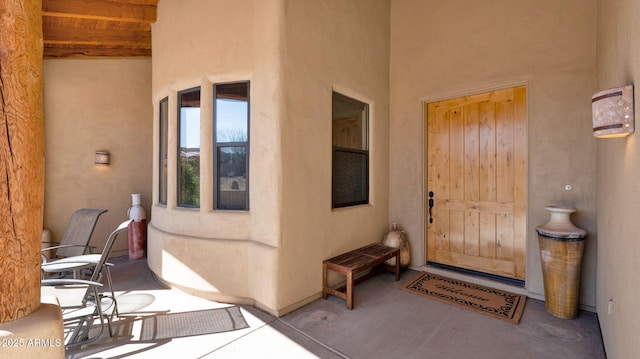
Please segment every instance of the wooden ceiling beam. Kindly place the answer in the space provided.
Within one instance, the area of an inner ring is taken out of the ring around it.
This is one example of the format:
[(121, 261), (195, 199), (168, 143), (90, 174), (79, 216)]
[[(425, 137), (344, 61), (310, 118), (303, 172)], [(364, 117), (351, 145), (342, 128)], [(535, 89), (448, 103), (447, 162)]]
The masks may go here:
[(81, 44), (120, 43), (124, 44), (129, 43), (138, 47), (142, 44), (151, 47), (151, 33), (146, 31), (119, 31), (115, 30), (107, 31), (99, 29), (83, 28), (57, 27), (48, 30), (43, 44), (63, 44), (61, 43), (72, 44), (76, 43)]
[(136, 23), (130, 22), (110, 21), (100, 20), (56, 17), (42, 16), (44, 36), (46, 37), (48, 33), (49, 29), (61, 27), (82, 28), (88, 28), (110, 30), (130, 31), (134, 30), (151, 32), (151, 24), (140, 22)]
[(67, 47), (50, 47), (44, 46), (44, 58), (75, 58), (98, 57), (147, 57), (151, 56), (151, 49), (145, 48), (134, 49), (128, 48), (108, 48), (86, 47), (75, 47), (71, 48)]
[(44, 54), (44, 58), (85, 57), (146, 57), (151, 56), (151, 24), (156, 21), (156, 16), (158, 0), (42, 0), (42, 15)]
[(76, 47), (93, 46), (98, 47), (102, 46), (107, 48), (114, 47), (126, 48), (135, 49), (149, 49), (151, 48), (150, 44), (146, 43), (136, 43), (129, 41), (95, 41), (91, 40), (81, 41), (69, 41), (64, 40), (60, 41), (45, 41), (44, 44), (47, 47), (64, 47), (59, 45), (68, 45), (72, 47)]
[(156, 20), (156, 6), (139, 4), (101, 0), (43, 0), (42, 14), (43, 16), (71, 18), (128, 22), (154, 23)]

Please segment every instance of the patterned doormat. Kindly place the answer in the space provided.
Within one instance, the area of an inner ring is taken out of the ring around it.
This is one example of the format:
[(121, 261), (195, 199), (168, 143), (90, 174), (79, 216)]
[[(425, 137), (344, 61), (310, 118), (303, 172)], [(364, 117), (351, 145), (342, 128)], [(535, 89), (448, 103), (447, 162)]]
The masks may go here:
[(518, 324), (522, 315), (526, 301), (526, 296), (495, 289), (436, 275), (431, 273), (423, 272), (412, 280), (404, 284), (402, 288), (407, 291), (467, 309), (475, 311), (516, 324)]
[(142, 327), (140, 335), (140, 340), (145, 341), (219, 333), (248, 328), (249, 327), (242, 314), (239, 307), (235, 306), (229, 307), (187, 312), (175, 313), (150, 317), (143, 319)]

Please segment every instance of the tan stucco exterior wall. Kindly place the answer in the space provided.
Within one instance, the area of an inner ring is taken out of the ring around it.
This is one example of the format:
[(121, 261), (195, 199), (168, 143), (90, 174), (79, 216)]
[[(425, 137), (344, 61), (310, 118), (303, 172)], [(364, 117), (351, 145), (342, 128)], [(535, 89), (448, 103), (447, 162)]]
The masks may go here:
[[(312, 1), (241, 1), (229, 2), (196, 0), (187, 2), (160, 2), (158, 10), (158, 20), (153, 29), (153, 48), (154, 154), (158, 149), (157, 128), (158, 102), (165, 97), (169, 98), (168, 204), (157, 205), (157, 154), (154, 155), (154, 196), (153, 219), (149, 228), (149, 265), (157, 275), (170, 284), (208, 298), (252, 303), (278, 316), (318, 297), (321, 289), (321, 260), (360, 245), (381, 240), (388, 219), (388, 104), (389, 10), (387, 1), (316, 2)], [(251, 81), (250, 124), (250, 212), (214, 211), (212, 201), (211, 137), (212, 121), (211, 88), (213, 83), (244, 80)], [(335, 211), (331, 209), (331, 93), (333, 88), (371, 104), (371, 204)], [(201, 133), (201, 209), (178, 208), (175, 203), (176, 93), (194, 86), (202, 86)]]
[[(640, 311), (637, 306), (640, 289), (636, 279), (640, 273), (640, 243), (638, 236), (640, 232), (640, 150), (640, 140), (637, 126), (640, 115), (640, 28), (640, 2), (633, 0), (617, 0), (611, 1), (599, 0), (598, 45), (598, 91), (635, 83), (635, 106), (636, 132), (625, 139), (597, 139), (597, 223), (599, 235), (598, 251), (597, 310), (608, 358), (637, 358), (640, 354)], [(609, 315), (609, 303), (611, 299), (613, 312)]]
[[(283, 87), (285, 94), (283, 101), (282, 143), (283, 169), (282, 203), (283, 215), (278, 277), (279, 307), (285, 308), (304, 298), (313, 300), (321, 290), (323, 260), (366, 244), (381, 241), (388, 224), (388, 169), (389, 19), (389, 4), (387, 0), (327, 1), (293, 1), (286, 1), (283, 49)], [(332, 140), (332, 90), (370, 104), (369, 133), (370, 195), (369, 204), (333, 210), (331, 206)]]
[[(580, 299), (583, 306), (593, 310), (595, 304), (596, 243), (595, 208), (595, 141), (591, 136), (590, 113), (590, 98), (595, 89), (595, 46), (597, 11), (596, 0), (539, 1), (535, 0), (427, 1), (391, 0), (391, 7), (390, 221), (399, 223), (406, 229), (413, 249), (412, 264), (419, 266), (425, 263), (425, 211), (424, 118), (422, 110), (424, 103), (523, 84), (528, 88), (528, 212), (526, 289), (532, 297), (543, 298), (543, 284), (535, 226), (546, 223), (549, 217), (543, 206), (550, 204), (562, 204), (576, 207), (579, 212), (572, 217), (575, 224), (589, 231), (584, 257)], [(565, 191), (566, 184), (572, 185), (573, 190)]]
[[(280, 235), (281, 210), (280, 105), (281, 98), (279, 52), (280, 1), (197, 1), (167, 1), (159, 4), (157, 23), (153, 25), (153, 48), (154, 160), (153, 219), (149, 227), (149, 266), (163, 280), (187, 291), (212, 299), (250, 303), (269, 310), (276, 308), (276, 273)], [(212, 127), (212, 87), (214, 83), (250, 80), (250, 211), (213, 211)], [(201, 170), (200, 209), (181, 208), (176, 206), (177, 91), (201, 85)], [(169, 96), (168, 199), (166, 206), (158, 204), (158, 102)]]
[[(43, 65), (44, 81), (45, 151), (45, 204), (44, 227), (50, 230), (53, 240), (59, 240), (72, 213), (79, 208), (103, 208), (109, 211), (100, 217), (90, 243), (101, 251), (108, 236), (121, 222), (127, 219), (127, 210), (131, 205), (131, 193), (141, 193), (143, 205), (149, 214), (151, 199), (151, 187), (152, 109), (150, 97), (151, 77), (151, 59), (64, 59), (60, 60), (45, 60)], [(109, 167), (94, 166), (94, 155), (96, 150), (108, 150), (111, 155), (111, 163)], [(127, 236), (117, 239), (113, 255), (126, 255), (128, 249)]]

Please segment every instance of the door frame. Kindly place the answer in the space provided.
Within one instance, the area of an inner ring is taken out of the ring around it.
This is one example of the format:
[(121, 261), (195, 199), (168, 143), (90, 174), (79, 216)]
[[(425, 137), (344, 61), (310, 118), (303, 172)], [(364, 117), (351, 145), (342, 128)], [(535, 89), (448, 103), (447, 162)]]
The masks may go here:
[[(437, 268), (427, 263), (427, 254), (428, 246), (427, 242), (428, 198), (428, 165), (426, 167), (428, 146), (426, 133), (428, 124), (427, 111), (427, 105), (430, 103), (449, 100), (467, 96), (477, 95), (489, 92), (524, 86), (526, 90), (525, 126), (524, 127), (526, 142), (524, 153), (526, 164), (525, 168), (526, 186), (525, 190), (526, 194), (525, 225), (525, 272), (524, 289), (527, 285), (531, 266), (529, 256), (530, 252), (529, 245), (530, 219), (529, 221), (530, 213), (529, 207), (530, 201), (529, 160), (529, 103), (531, 85), (526, 79), (521, 81), (507, 82), (493, 86), (481, 87), (463, 91), (459, 91), (449, 92), (443, 95), (430, 97), (423, 97), (420, 102), (422, 115), (421, 118), (422, 154), (422, 189), (421, 222), (420, 261), (424, 267)], [(462, 267), (460, 273), (466, 272)], [(487, 274), (488, 278), (493, 275)]]

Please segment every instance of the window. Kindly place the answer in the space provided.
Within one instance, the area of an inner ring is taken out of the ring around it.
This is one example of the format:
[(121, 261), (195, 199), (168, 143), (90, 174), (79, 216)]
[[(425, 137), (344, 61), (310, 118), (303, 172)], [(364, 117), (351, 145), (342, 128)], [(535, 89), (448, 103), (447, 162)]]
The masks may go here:
[(368, 142), (368, 105), (333, 91), (332, 103), (332, 208), (344, 207), (368, 203), (369, 199), (368, 170), (369, 159)]
[(214, 156), (215, 182), (214, 201), (216, 209), (249, 210), (249, 180), (248, 176), (249, 164), (248, 156), (249, 152), (249, 82), (239, 82), (238, 83), (214, 84)]
[(178, 152), (177, 205), (183, 207), (199, 207), (200, 181), (200, 88), (199, 87), (182, 91), (178, 93), (178, 142)]
[(168, 98), (165, 98), (160, 101), (159, 108), (159, 195), (159, 203), (166, 205), (167, 201), (167, 159), (168, 153), (167, 149), (168, 141)]

